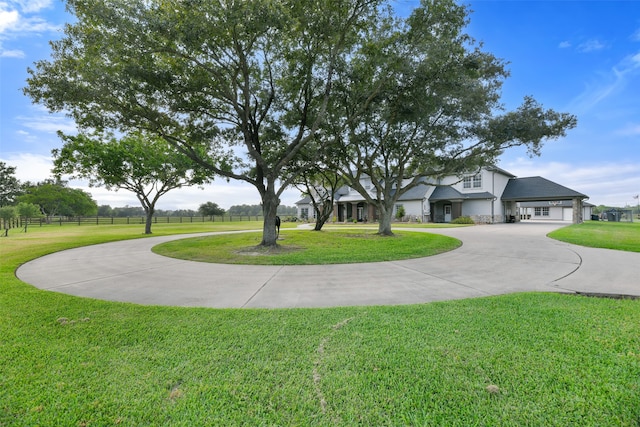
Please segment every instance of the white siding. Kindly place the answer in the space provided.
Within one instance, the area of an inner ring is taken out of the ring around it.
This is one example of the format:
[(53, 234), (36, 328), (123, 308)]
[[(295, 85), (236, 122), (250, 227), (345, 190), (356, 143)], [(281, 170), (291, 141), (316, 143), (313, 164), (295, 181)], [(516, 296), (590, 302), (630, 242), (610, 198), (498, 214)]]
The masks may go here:
[(471, 217), (478, 216), (484, 216), (491, 215), (491, 201), (485, 200), (466, 200), (462, 205), (462, 215)]

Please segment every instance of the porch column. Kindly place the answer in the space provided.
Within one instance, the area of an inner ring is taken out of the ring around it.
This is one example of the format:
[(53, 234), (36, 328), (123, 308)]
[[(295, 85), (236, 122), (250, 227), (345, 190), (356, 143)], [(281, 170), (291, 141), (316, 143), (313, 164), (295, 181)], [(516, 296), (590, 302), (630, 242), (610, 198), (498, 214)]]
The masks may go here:
[(351, 203), (352, 207), (352, 213), (351, 218), (352, 222), (355, 218), (357, 221), (357, 207), (358, 203), (357, 202), (353, 202)]
[(376, 220), (375, 215), (375, 206), (371, 204), (368, 204), (367, 207), (367, 217), (368, 221), (374, 221)]
[(573, 221), (571, 221), (575, 224), (578, 224), (583, 222), (583, 203), (581, 198), (574, 198), (573, 201)]

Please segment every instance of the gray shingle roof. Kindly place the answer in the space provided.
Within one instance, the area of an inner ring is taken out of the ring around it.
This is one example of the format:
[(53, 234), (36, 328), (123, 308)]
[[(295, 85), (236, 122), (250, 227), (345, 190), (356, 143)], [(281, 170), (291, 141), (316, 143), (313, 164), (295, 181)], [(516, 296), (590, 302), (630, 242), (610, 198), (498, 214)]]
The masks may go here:
[(527, 201), (550, 200), (559, 200), (568, 199), (576, 197), (587, 198), (587, 196), (583, 194), (541, 177), (537, 176), (536, 177), (518, 178), (514, 178), (510, 179), (502, 195), (502, 200), (513, 201)]
[(429, 198), (430, 201), (446, 200), (459, 199), (463, 199), (464, 195), (452, 187), (448, 186), (439, 186), (435, 188), (432, 194)]
[(399, 200), (420, 200), (424, 199), (426, 193), (430, 187), (427, 183), (426, 179), (420, 179), (424, 184), (417, 185), (417, 186), (410, 189), (399, 197)]
[(458, 191), (452, 187), (448, 186), (438, 186), (429, 198), (430, 201), (433, 202), (447, 200), (480, 200), (493, 199), (494, 195), (489, 192), (466, 193), (462, 193)]

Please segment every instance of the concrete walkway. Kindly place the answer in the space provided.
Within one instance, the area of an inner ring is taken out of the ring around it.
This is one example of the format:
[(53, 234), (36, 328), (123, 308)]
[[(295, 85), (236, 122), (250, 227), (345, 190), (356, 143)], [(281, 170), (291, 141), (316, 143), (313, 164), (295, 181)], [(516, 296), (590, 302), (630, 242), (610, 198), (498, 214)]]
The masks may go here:
[[(640, 253), (636, 253), (580, 247), (546, 238), (547, 233), (566, 224), (532, 223), (500, 224), (448, 229), (415, 229), (424, 232), (439, 233), (460, 239), (464, 243), (459, 249), (436, 256), (410, 260), (377, 263), (310, 266), (257, 266), (214, 264), (171, 259), (151, 253), (151, 248), (160, 243), (194, 235), (163, 236), (83, 247), (52, 254), (27, 263), (18, 269), (17, 276), (23, 281), (39, 288), (80, 296), (150, 305), (162, 305), (230, 308), (273, 308), (408, 304), (494, 295), (525, 291), (579, 292), (617, 294), (640, 296)], [(285, 240), (288, 233), (304, 231), (284, 229), (280, 235)]]

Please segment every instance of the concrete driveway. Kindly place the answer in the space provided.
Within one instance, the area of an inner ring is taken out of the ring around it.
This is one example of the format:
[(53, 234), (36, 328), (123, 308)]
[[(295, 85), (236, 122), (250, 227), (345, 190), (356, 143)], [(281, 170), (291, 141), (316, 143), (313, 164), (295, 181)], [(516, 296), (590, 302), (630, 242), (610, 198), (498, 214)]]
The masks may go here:
[[(556, 241), (546, 237), (547, 233), (566, 224), (525, 222), (516, 224), (499, 224), (447, 229), (415, 229), (419, 231), (443, 234), (460, 239), (464, 243), (459, 249), (432, 257), (390, 262), (310, 266), (257, 266), (214, 264), (171, 259), (151, 253), (151, 248), (160, 243), (194, 235), (163, 236), (90, 246), (59, 252), (34, 260), (20, 267), (16, 273), (19, 279), (39, 288), (78, 296), (142, 304), (226, 308), (275, 308), (410, 304), (434, 301), (477, 297), (527, 291), (578, 292), (616, 294), (640, 296), (640, 254), (602, 249), (587, 248)], [(281, 236), (286, 240), (287, 233), (305, 231), (284, 229)]]

